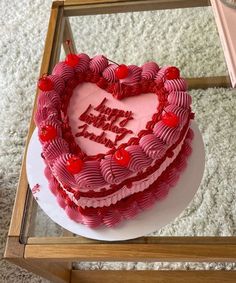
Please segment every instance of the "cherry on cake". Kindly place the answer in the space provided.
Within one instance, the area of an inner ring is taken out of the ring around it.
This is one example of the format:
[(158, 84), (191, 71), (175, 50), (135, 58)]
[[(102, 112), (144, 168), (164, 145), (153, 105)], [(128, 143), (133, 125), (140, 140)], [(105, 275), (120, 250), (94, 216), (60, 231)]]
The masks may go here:
[(121, 222), (132, 218), (168, 195), (169, 190), (176, 185), (179, 177), (187, 165), (187, 160), (191, 152), (191, 141), (193, 137), (193, 132), (190, 128), (191, 120), (194, 116), (191, 110), (191, 98), (187, 91), (186, 81), (181, 77), (179, 69), (173, 66), (160, 67), (154, 62), (146, 62), (142, 66), (118, 64), (102, 55), (91, 58), (86, 54), (74, 54), (70, 53), (63, 62), (57, 64), (50, 75), (44, 75), (38, 82), (39, 92), (35, 117), (35, 122), (38, 129), (38, 136), (42, 146), (42, 157), (46, 165), (45, 174), (49, 183), (49, 188), (58, 200), (58, 204), (64, 209), (67, 216), (77, 222), (94, 228), (101, 226), (113, 227)]

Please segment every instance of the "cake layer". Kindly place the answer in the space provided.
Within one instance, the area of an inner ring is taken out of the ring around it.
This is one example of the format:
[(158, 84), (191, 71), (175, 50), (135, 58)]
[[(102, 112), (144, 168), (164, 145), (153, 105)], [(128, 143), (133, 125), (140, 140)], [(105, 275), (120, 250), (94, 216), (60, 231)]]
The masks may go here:
[(59, 204), (66, 212), (69, 217), (76, 222), (81, 223), (93, 228), (103, 225), (108, 227), (112, 227), (118, 224), (123, 220), (131, 219), (144, 210), (152, 206), (156, 201), (160, 201), (168, 195), (169, 191), (177, 182), (181, 173), (183, 172), (187, 165), (187, 160), (192, 151), (191, 146), (191, 141), (193, 137), (193, 132), (189, 130), (179, 153), (174, 160), (150, 186), (144, 192), (135, 193), (128, 197), (108, 207), (98, 208), (87, 208), (83, 209), (70, 200), (65, 194), (64, 190), (62, 189), (57, 181), (50, 172), (49, 168), (46, 168), (46, 176), (48, 179), (50, 189), (57, 198)]
[[(166, 158), (162, 161), (160, 165), (155, 161), (145, 170), (136, 174), (132, 177), (139, 175), (139, 181), (133, 181), (131, 186), (128, 185), (120, 186), (114, 193), (112, 189), (109, 194), (109, 190), (105, 193), (103, 192), (103, 196), (97, 198), (95, 193), (91, 193), (90, 197), (83, 196), (81, 193), (79, 199), (75, 198), (73, 193), (69, 192), (65, 189), (65, 191), (72, 201), (77, 205), (83, 208), (88, 207), (95, 207), (93, 208), (100, 207), (109, 206), (116, 203), (121, 200), (135, 193), (143, 191), (149, 187), (166, 169), (171, 163), (175, 160), (179, 153), (185, 140), (188, 129), (188, 124), (187, 124), (182, 135), (181, 140), (177, 144), (175, 148), (173, 148), (171, 156), (166, 156)], [(159, 167), (153, 172), (149, 174), (147, 173), (151, 172), (151, 168), (155, 168), (156, 163)], [(129, 178), (125, 182), (129, 184)], [(145, 176), (141, 177), (143, 172)]]

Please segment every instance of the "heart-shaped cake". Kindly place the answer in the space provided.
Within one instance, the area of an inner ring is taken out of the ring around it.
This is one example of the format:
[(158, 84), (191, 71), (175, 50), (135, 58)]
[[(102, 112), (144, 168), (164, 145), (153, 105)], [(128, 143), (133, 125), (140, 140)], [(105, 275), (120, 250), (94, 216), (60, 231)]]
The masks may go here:
[(68, 216), (75, 221), (91, 227), (97, 227), (103, 225), (111, 227), (123, 220), (131, 218), (168, 194), (170, 188), (175, 185), (181, 172), (186, 166), (186, 161), (191, 152), (191, 141), (194, 135), (190, 128), (190, 122), (194, 115), (191, 111), (191, 98), (187, 91), (186, 81), (180, 77), (180, 72), (175, 66), (160, 67), (154, 62), (148, 62), (141, 66), (118, 64), (101, 55), (90, 58), (87, 54), (76, 54), (69, 54), (64, 62), (59, 62), (54, 68), (52, 74), (41, 78), (38, 83), (39, 92), (35, 122), (38, 128), (38, 134), (42, 147), (42, 156), (46, 165), (45, 174), (49, 182), (49, 188), (56, 196), (60, 206), (64, 208)]

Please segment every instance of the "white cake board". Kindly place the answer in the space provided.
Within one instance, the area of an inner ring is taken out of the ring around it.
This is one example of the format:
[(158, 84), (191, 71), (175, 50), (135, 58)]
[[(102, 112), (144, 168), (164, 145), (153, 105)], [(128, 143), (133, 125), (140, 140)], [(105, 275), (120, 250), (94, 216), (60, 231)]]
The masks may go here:
[(193, 153), (188, 160), (188, 166), (182, 174), (176, 186), (172, 187), (165, 199), (158, 201), (149, 209), (137, 215), (134, 219), (121, 222), (117, 227), (111, 228), (104, 227), (96, 229), (92, 229), (84, 225), (76, 223), (67, 216), (64, 210), (59, 205), (56, 198), (52, 193), (48, 187), (48, 182), (44, 174), (45, 165), (41, 156), (41, 145), (37, 136), (37, 128), (34, 132), (30, 141), (27, 154), (26, 167), (29, 185), (32, 190), (36, 184), (39, 184), (39, 190), (35, 190), (33, 194), (42, 210), (55, 222), (64, 228), (76, 234), (93, 239), (110, 241), (125, 240), (131, 239), (143, 236), (158, 230), (172, 221), (185, 209), (193, 198), (199, 186), (203, 176), (205, 164), (205, 157), (204, 146), (201, 134), (196, 123), (192, 121), (192, 128), (195, 135), (192, 144)]

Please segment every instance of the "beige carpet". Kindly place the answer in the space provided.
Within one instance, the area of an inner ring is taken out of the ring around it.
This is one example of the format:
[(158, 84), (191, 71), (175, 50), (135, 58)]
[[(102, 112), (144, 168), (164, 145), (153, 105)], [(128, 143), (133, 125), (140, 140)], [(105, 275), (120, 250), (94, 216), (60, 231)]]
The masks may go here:
[[(135, 13), (104, 16), (73, 18), (72, 23), (73, 30), (76, 36), (77, 49), (81, 52), (85, 52), (92, 56), (98, 53), (102, 53), (119, 62), (139, 64), (147, 60), (156, 60), (160, 65), (167, 64), (177, 65), (181, 69), (184, 76), (200, 76), (221, 75), (226, 73), (226, 67), (212, 13), (210, 8), (197, 8), (181, 10)], [(39, 70), (50, 9), (50, 0), (11, 1), (0, 0), (0, 87), (0, 144), (0, 229), (1, 233), (0, 242), (0, 255), (4, 249), (21, 161)], [(203, 181), (194, 199), (187, 209), (174, 221), (155, 234), (162, 235), (217, 235), (224, 236), (236, 234), (236, 199), (235, 195), (236, 183), (236, 154), (236, 90), (216, 89), (191, 91), (193, 98), (193, 106), (196, 113), (196, 117), (203, 135), (206, 148), (206, 168)], [(235, 264), (231, 263), (226, 264), (154, 263), (84, 263), (75, 265), (77, 268), (96, 269), (122, 268), (133, 269), (235, 269)], [(47, 282), (44, 280), (2, 260), (0, 266), (0, 282)], [(53, 233), (57, 228), (40, 212), (37, 230), (43, 234), (45, 228)]]

